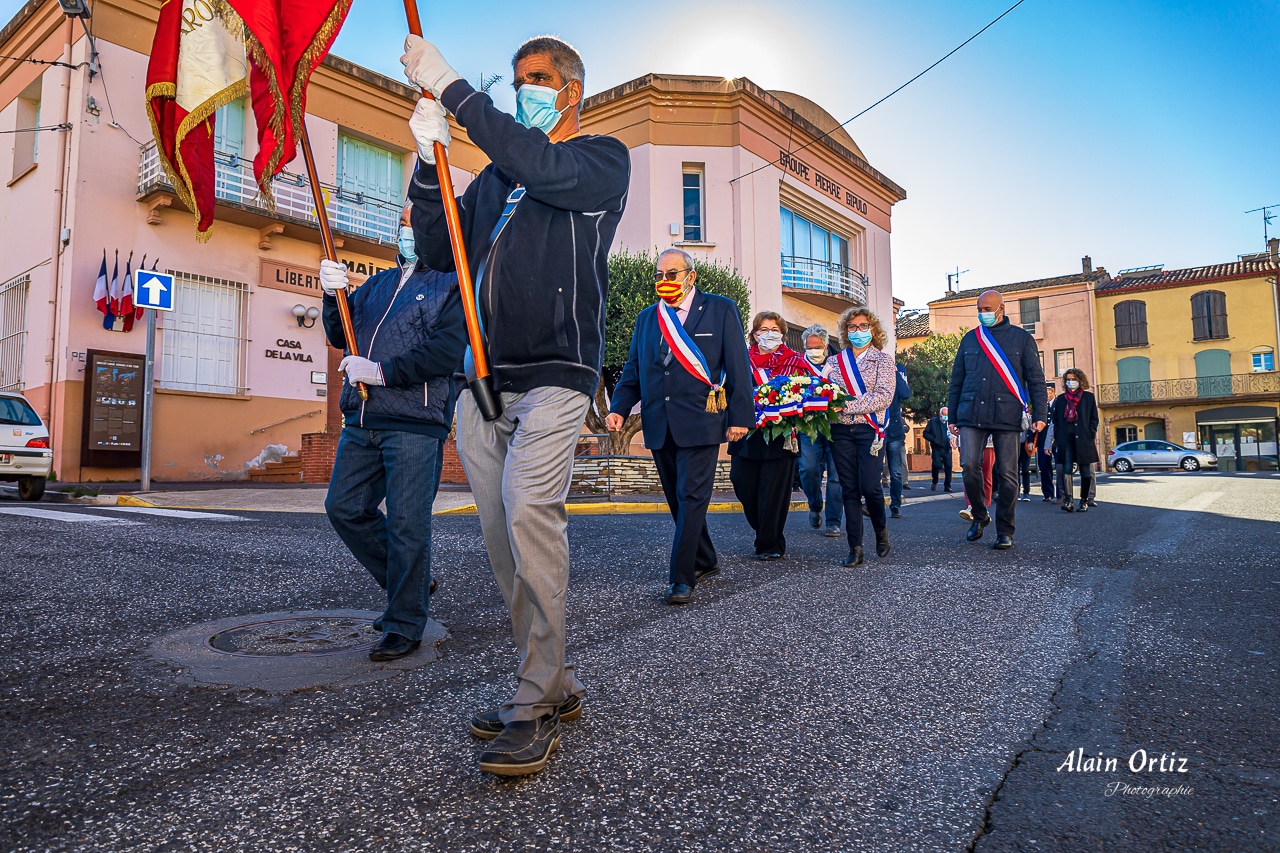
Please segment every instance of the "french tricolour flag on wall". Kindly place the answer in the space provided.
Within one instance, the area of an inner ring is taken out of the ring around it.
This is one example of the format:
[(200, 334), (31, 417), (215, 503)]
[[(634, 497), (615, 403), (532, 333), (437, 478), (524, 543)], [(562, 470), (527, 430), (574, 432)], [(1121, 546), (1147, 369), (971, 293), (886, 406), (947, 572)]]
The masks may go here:
[(114, 322), (109, 303), (110, 295), (106, 267), (105, 249), (94, 291), (94, 298), (96, 307), (104, 316), (104, 328), (111, 328)]

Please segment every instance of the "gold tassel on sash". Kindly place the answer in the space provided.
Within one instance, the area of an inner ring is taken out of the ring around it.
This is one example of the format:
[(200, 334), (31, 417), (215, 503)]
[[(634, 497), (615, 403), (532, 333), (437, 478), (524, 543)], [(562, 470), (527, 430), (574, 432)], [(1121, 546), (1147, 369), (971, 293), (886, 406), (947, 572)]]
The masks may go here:
[(727, 407), (727, 400), (725, 391), (723, 386), (713, 386), (709, 392), (705, 407), (705, 411), (711, 413), (719, 413), (724, 411)]

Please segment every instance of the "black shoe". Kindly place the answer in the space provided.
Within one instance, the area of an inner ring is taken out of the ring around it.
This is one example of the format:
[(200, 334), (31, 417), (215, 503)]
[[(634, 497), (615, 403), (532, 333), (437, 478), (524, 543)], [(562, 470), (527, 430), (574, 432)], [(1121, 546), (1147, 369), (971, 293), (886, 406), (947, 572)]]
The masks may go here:
[(966, 540), (971, 542), (976, 541), (982, 538), (984, 529), (991, 522), (989, 517), (985, 519), (979, 519), (975, 518), (970, 527), (966, 535)]
[(830, 538), (836, 538), (842, 535), (839, 524), (828, 525), (825, 531), (824, 535)]
[(1072, 503), (1069, 499), (1061, 503), (1061, 509), (1066, 512), (1073, 512), (1074, 508)]
[(936, 491), (937, 489), (937, 484), (935, 481), (931, 486), (931, 491)]
[[(716, 564), (709, 568), (695, 571), (695, 584), (709, 578), (719, 576), (720, 572), (720, 567)], [(564, 712), (561, 710), (561, 716), (563, 722), (564, 720)]]
[(878, 557), (883, 558), (889, 554), (891, 549), (890, 543), (890, 539), (887, 528), (876, 532), (876, 551)]
[(559, 715), (554, 713), (535, 721), (516, 721), (506, 726), (479, 757), (479, 769), (483, 772), (505, 776), (522, 776), (538, 772), (546, 766), (552, 753), (558, 748), (560, 739)]
[(900, 509), (896, 508), (891, 508), (890, 517), (893, 518), (900, 518), (902, 517)]
[(683, 605), (691, 602), (692, 589), (688, 584), (673, 584), (668, 587), (667, 603), (671, 605)]
[(421, 646), (421, 640), (412, 640), (405, 636), (392, 632), (386, 632), (376, 645), (370, 650), (369, 657), (370, 661), (388, 661), (397, 659), (410, 654)]
[(955, 490), (951, 487), (945, 487), (944, 491), (948, 493), (951, 493)]
[(1047, 496), (1047, 495), (1042, 498), (1042, 502), (1051, 502), (1055, 499), (1051, 496)]
[(904, 481), (903, 486), (902, 485), (903, 490), (910, 490), (913, 488), (908, 483)]
[(999, 534), (996, 541), (993, 546), (993, 549), (998, 550), (1007, 550), (1013, 548), (1013, 541), (1011, 536), (1006, 534)]
[(781, 559), (783, 553), (776, 551), (770, 551), (758, 553), (755, 556), (756, 559), (763, 561), (768, 561)]
[(863, 549), (861, 546), (856, 546), (853, 550), (841, 564), (842, 567), (851, 568), (862, 566), (864, 562)]
[(1097, 507), (1098, 505), (1096, 501), (1092, 499), (1088, 499), (1087, 503), (1089, 507)]
[(1081, 500), (1075, 512), (1083, 513), (1088, 511), (1089, 505), (1087, 501)]
[[(499, 709), (494, 709), (478, 713), (473, 716), (470, 725), (470, 732), (477, 737), (486, 740), (492, 740), (502, 733), (506, 725), (500, 720)], [(576, 696), (569, 696), (559, 707), (558, 711), (561, 722), (571, 722), (580, 718), (583, 712), (583, 704), (580, 698)]]
[(429, 589), (429, 596), (434, 595), (437, 589), (437, 580), (433, 577), (430, 582)]
[(816, 529), (821, 526), (821, 511), (809, 511), (809, 521), (810, 527)]

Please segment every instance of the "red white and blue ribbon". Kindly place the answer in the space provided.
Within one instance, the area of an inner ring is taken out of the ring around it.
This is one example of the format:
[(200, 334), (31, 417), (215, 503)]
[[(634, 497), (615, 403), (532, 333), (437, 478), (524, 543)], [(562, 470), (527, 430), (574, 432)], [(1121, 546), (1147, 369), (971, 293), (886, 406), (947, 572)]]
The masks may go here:
[(706, 384), (713, 390), (718, 390), (722, 387), (725, 377), (722, 371), (719, 383), (711, 380), (706, 359), (679, 320), (674, 309), (662, 300), (657, 303), (657, 315), (660, 332), (675, 358), (688, 373)]
[(1016, 397), (1021, 404), (1025, 413), (1029, 410), (1028, 396), (1010, 361), (988, 330), (984, 327), (979, 326), (975, 331), (980, 346), (1004, 382), (1009, 391)]
[[(837, 362), (847, 390), (856, 398), (866, 394), (866, 387), (857, 364), (856, 357), (853, 356), (852, 349), (846, 349), (839, 354)], [(873, 412), (868, 412), (863, 415), (876, 432), (878, 440), (883, 440), (885, 433), (885, 425), (879, 422)]]

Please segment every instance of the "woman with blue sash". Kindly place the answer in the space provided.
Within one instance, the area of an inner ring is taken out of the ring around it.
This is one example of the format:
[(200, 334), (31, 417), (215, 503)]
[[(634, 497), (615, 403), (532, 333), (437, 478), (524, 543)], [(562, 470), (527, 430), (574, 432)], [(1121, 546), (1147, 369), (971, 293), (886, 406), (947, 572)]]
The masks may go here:
[(865, 306), (853, 306), (841, 315), (838, 325), (842, 351), (828, 360), (831, 379), (848, 394), (838, 422), (832, 425), (832, 446), (835, 465), (842, 488), (849, 553), (842, 565), (851, 568), (863, 565), (863, 524), (862, 505), (864, 501), (875, 533), (877, 555), (882, 558), (888, 555), (890, 547), (881, 477), (883, 464), (880, 454), (884, 441), (887, 412), (896, 390), (896, 369), (893, 356), (883, 351), (887, 336), (878, 316)]

